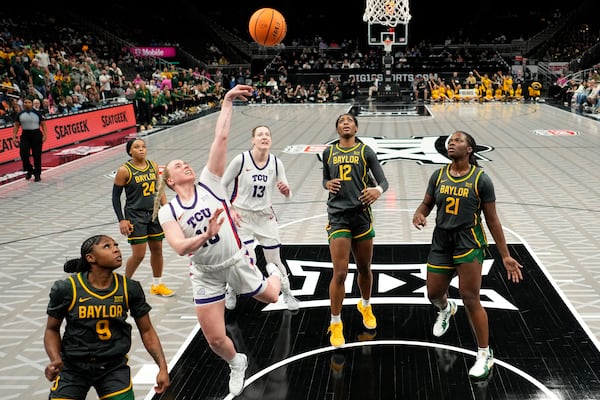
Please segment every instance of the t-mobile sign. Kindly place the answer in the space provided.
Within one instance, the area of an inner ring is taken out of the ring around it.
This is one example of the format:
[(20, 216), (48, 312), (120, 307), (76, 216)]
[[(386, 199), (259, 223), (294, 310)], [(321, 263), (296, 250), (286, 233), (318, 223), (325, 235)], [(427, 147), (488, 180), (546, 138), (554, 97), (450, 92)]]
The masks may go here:
[(176, 47), (133, 47), (129, 49), (135, 57), (151, 57), (170, 58), (176, 56)]

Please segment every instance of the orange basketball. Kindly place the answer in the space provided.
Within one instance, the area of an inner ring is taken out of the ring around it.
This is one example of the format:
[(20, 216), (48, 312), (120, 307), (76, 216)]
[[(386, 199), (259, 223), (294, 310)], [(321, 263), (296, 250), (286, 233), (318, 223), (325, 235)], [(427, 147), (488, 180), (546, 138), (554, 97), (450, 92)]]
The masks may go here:
[(249, 32), (253, 40), (259, 44), (268, 47), (275, 46), (283, 40), (287, 32), (287, 24), (282, 14), (278, 11), (272, 8), (261, 8), (252, 15), (249, 22)]

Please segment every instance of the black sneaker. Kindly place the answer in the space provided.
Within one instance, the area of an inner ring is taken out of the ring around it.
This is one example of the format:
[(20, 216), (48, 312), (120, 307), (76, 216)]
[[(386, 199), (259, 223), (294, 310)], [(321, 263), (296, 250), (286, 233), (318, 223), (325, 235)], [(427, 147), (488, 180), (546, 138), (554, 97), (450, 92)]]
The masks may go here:
[(34, 179), (35, 182), (37, 182), (41, 181), (41, 177), (40, 175), (36, 175)]
[(26, 180), (30, 180), (31, 179), (33, 174), (31, 172), (27, 172), (25, 178)]

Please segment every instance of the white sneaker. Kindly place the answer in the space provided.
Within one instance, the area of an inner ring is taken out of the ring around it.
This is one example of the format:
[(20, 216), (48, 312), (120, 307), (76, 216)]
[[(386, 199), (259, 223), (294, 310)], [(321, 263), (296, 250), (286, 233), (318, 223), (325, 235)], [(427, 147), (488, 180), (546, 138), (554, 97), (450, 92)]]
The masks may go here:
[(297, 299), (292, 295), (291, 291), (285, 291), (287, 292), (283, 292), (283, 298), (284, 300), (287, 305), (289, 311), (297, 311), (299, 308), (299, 303)]
[(281, 291), (283, 295), (284, 300), (287, 305), (289, 311), (297, 311), (299, 308), (299, 303), (297, 299), (293, 295), (291, 291), (288, 275), (284, 275), (281, 281)]
[(238, 360), (238, 365), (230, 365), (230, 370), (229, 389), (230, 393), (234, 396), (238, 396), (243, 391), (245, 378), (245, 372), (248, 366), (247, 355), (240, 353), (238, 353), (242, 361)]
[(477, 358), (475, 363), (469, 371), (469, 376), (474, 379), (481, 380), (486, 379), (490, 373), (494, 363), (493, 352), (490, 348), (488, 352), (478, 352)]
[(452, 300), (448, 300), (449, 310), (447, 311), (442, 310), (438, 312), (438, 315), (434, 324), (433, 329), (433, 336), (439, 337), (443, 335), (448, 329), (450, 325), (450, 318), (456, 313), (457, 309), (456, 303)]
[(225, 298), (225, 307), (229, 310), (233, 310), (236, 308), (237, 300), (237, 295), (234, 290), (230, 287), (228, 286), (226, 291)]

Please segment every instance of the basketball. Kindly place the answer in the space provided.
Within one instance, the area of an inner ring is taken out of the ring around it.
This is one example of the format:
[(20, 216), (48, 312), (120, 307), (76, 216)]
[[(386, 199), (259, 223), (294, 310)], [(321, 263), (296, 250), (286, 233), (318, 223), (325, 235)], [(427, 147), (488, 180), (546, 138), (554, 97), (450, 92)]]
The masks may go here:
[(280, 43), (284, 38), (287, 32), (287, 24), (282, 14), (278, 11), (272, 8), (261, 8), (252, 15), (249, 22), (249, 32), (253, 40), (260, 45), (268, 47), (274, 46)]

